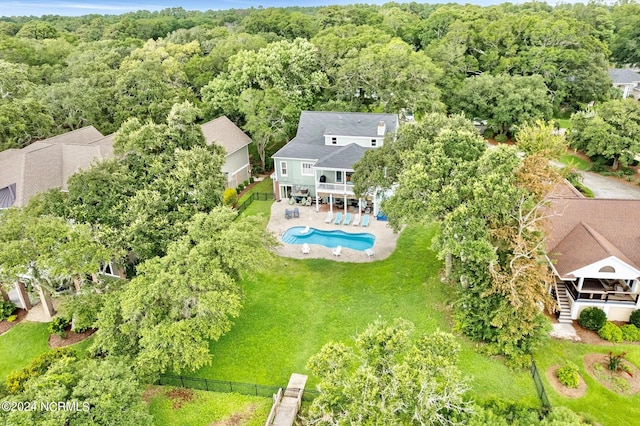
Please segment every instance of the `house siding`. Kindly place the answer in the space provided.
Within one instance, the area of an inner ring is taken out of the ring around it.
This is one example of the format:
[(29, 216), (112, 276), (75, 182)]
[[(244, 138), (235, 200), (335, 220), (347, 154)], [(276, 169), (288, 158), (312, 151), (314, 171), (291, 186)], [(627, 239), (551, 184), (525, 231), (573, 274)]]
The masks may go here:
[(234, 188), (245, 180), (249, 179), (249, 163), (248, 146), (246, 146), (225, 157), (225, 164), (222, 167), (222, 173), (228, 173), (228, 186)]
[[(293, 159), (285, 159), (275, 158), (275, 165), (277, 181), (279, 185), (300, 186), (307, 186), (309, 190), (310, 195), (315, 196), (315, 180), (314, 176), (302, 175), (302, 164), (316, 161), (307, 159), (303, 160)], [(284, 160), (287, 164), (287, 175), (283, 176), (281, 173), (281, 168), (280, 164)]]
[[(372, 138), (377, 140), (375, 147), (379, 147), (383, 146), (384, 140), (384, 136), (369, 136), (365, 137), (357, 136), (344, 136), (327, 135), (325, 138), (325, 145), (332, 146), (346, 146), (353, 143), (366, 148), (372, 147), (371, 142)], [(336, 137), (336, 144), (332, 144), (332, 137)]]

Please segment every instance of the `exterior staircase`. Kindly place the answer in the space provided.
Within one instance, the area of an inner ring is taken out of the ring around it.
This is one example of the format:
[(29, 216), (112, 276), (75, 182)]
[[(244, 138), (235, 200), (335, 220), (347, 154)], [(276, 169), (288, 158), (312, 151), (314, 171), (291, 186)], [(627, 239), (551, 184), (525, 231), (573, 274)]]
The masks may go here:
[(556, 294), (557, 300), (559, 304), (560, 310), (560, 314), (558, 318), (558, 322), (562, 324), (572, 324), (570, 306), (565, 285), (563, 282), (561, 282), (556, 284)]

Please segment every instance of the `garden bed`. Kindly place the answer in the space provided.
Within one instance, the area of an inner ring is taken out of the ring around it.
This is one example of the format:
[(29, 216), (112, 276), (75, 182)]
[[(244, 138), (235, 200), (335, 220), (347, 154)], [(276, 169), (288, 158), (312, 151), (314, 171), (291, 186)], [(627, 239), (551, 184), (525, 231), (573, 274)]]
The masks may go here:
[(570, 398), (580, 398), (586, 393), (587, 387), (586, 383), (583, 378), (579, 375), (579, 383), (577, 388), (570, 388), (561, 383), (557, 376), (557, 372), (560, 367), (559, 365), (554, 365), (547, 370), (547, 377), (553, 389), (561, 395)]
[(636, 366), (625, 360), (621, 361), (626, 371), (622, 370), (615, 371), (609, 370), (608, 365), (609, 355), (598, 353), (585, 355), (583, 359), (585, 369), (592, 377), (605, 387), (611, 391), (623, 395), (632, 395), (640, 392), (640, 371)]
[(12, 322), (5, 320), (0, 321), (0, 336), (6, 332), (10, 329), (15, 325), (22, 321), (27, 315), (28, 311), (21, 308), (17, 308), (13, 314), (17, 318)]
[(72, 345), (86, 339), (95, 333), (96, 329), (89, 329), (79, 333), (77, 333), (70, 330), (66, 331), (66, 338), (63, 338), (56, 334), (50, 334), (48, 341), (48, 346), (51, 348), (58, 348)]

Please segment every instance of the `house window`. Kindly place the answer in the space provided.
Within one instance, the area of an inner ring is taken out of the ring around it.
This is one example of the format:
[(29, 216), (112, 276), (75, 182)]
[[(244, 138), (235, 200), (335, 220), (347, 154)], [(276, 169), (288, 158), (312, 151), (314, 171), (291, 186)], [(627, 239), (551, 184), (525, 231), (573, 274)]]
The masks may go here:
[(346, 175), (346, 179), (347, 183), (351, 183), (351, 179), (352, 179), (353, 172), (347, 172)]
[(375, 139), (371, 139), (371, 146), (374, 147), (376, 146), (377, 142), (377, 140)]
[(341, 183), (343, 182), (342, 177), (342, 171), (336, 171), (336, 183)]
[(302, 175), (309, 176), (313, 176), (313, 163), (302, 163)]
[(287, 176), (287, 165), (286, 161), (282, 161), (280, 162), (281, 172), (281, 176)]
[(337, 144), (337, 137), (332, 137), (331, 139), (331, 143), (334, 145)]

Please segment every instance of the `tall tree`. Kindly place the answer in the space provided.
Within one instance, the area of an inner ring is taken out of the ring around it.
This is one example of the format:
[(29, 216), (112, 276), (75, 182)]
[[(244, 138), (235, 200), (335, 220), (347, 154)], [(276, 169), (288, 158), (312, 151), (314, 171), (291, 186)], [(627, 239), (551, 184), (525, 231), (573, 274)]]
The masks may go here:
[(582, 151), (589, 156), (600, 155), (605, 158), (613, 161), (613, 169), (617, 170), (620, 165), (626, 166), (633, 162), (636, 155), (640, 153), (640, 103), (630, 99), (614, 100), (598, 105), (591, 111), (578, 112), (572, 116), (572, 129), (568, 137), (570, 143), (573, 148)]
[(397, 319), (391, 325), (377, 320), (356, 337), (354, 347), (334, 342), (326, 344), (321, 351), (309, 360), (308, 368), (321, 378), (318, 388), (320, 394), (313, 402), (309, 410), (309, 422), (321, 425), (352, 424), (438, 425), (447, 424), (461, 424), (463, 416), (472, 410), (464, 395), (468, 388), (467, 383), (457, 365), (460, 348), (451, 334), (439, 332), (414, 338), (414, 325), (406, 320)]

